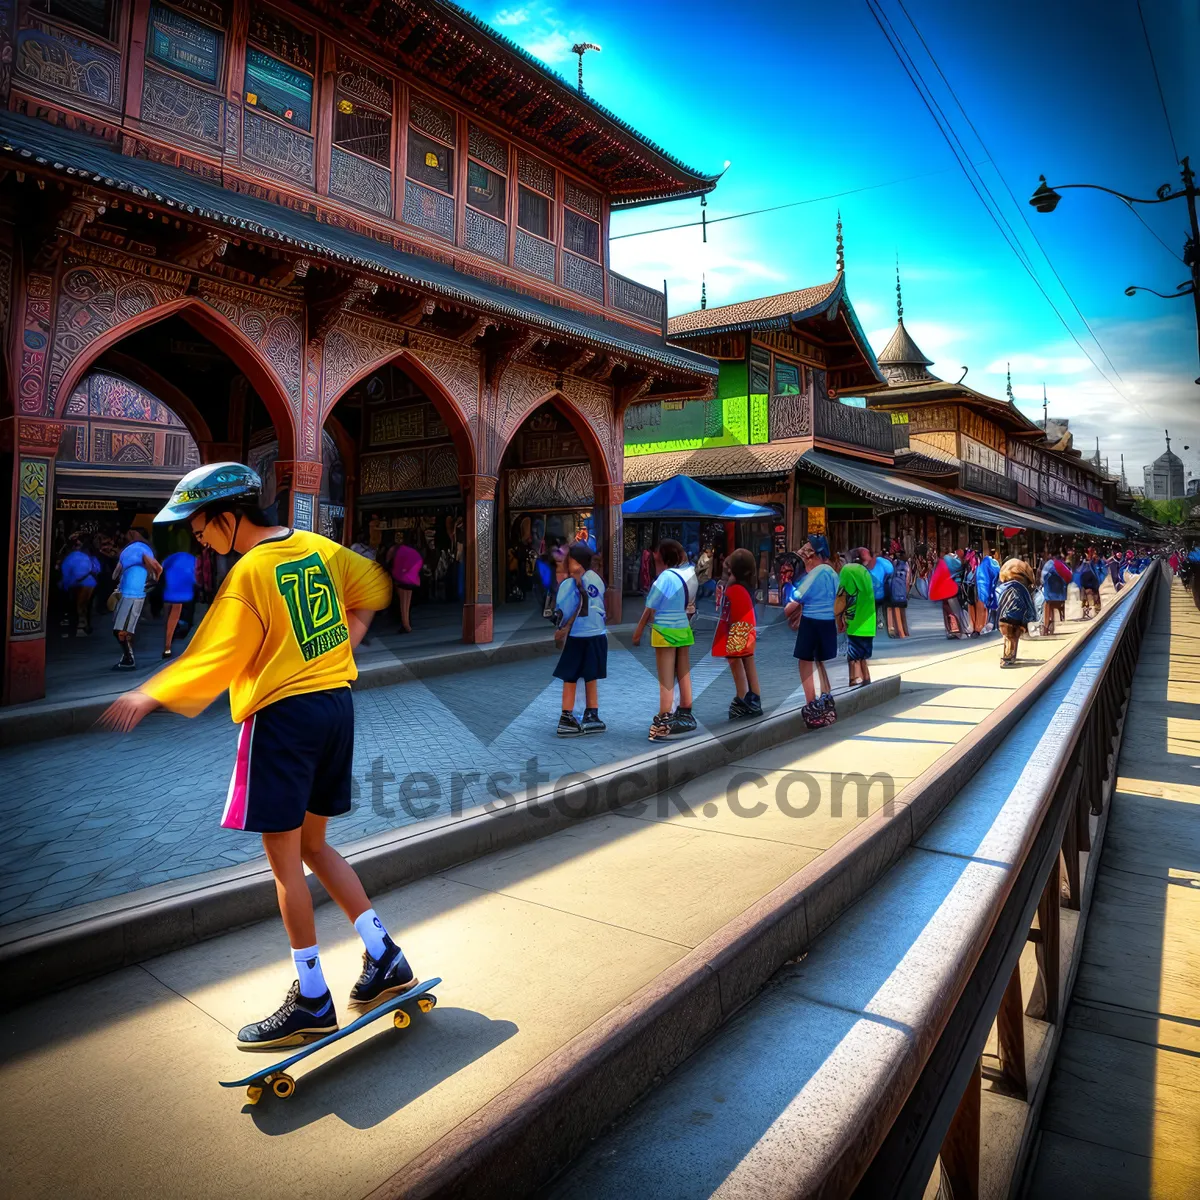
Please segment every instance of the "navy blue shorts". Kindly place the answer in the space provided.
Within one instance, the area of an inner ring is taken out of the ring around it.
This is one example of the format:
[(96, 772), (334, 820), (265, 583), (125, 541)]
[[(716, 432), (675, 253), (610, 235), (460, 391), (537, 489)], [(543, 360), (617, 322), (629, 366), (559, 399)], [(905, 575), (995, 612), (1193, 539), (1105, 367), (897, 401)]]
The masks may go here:
[(835, 620), (811, 618), (801, 615), (793, 656), (800, 661), (816, 662), (833, 660), (837, 657), (837, 629)]
[(581, 679), (586, 682), (607, 678), (607, 635), (572, 637), (568, 635), (553, 675), (564, 682), (573, 683)]
[(855, 661), (871, 659), (873, 651), (873, 636), (847, 635), (847, 659)]
[(242, 724), (234, 770), (221, 823), (222, 827), (264, 833), (283, 832), (301, 828), (307, 813), (328, 817), (350, 812), (354, 731), (353, 702), (349, 686), (288, 697), (260, 709)]

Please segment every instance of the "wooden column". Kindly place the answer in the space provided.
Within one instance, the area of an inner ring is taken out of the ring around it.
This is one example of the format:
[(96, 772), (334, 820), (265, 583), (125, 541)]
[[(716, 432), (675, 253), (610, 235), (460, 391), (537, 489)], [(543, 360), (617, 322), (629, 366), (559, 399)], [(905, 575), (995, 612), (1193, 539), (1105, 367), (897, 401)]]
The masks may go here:
[(279, 507), (278, 518), (281, 523), (287, 522), (295, 529), (309, 531), (317, 530), (317, 510), (323, 463), (303, 460), (277, 460), (275, 465), (277, 496), (286, 490), (289, 494), (286, 502)]
[(494, 563), (497, 477), (488, 475), (462, 475), (461, 479), (465, 505), (465, 534), (464, 557), (465, 594), (463, 610), (463, 641), (470, 644), (490, 643), (493, 637)]
[(997, 1032), (1000, 1067), (996, 1080), (1004, 1090), (1024, 1100), (1028, 1100), (1028, 1089), (1023, 1022), (1024, 1014), (1023, 1010), (1020, 965), (1019, 960), (1015, 965), (997, 1014)]
[(939, 1195), (948, 1192), (952, 1200), (977, 1200), (980, 1194), (979, 1181), (981, 1089), (981, 1068), (978, 1061), (969, 1079), (942, 1146), (940, 1154), (942, 1185)]
[(623, 520), (621, 510), (623, 499), (623, 485), (594, 483), (593, 508), (598, 550), (601, 556), (599, 571), (606, 584), (605, 602), (608, 625), (620, 623), (622, 617), (623, 576)]
[(0, 703), (15, 704), (40, 699), (45, 696), (45, 649), (48, 591), (53, 565), (49, 557), (54, 505), (54, 461), (65, 426), (60, 422), (20, 417), (0, 421), (0, 443), (12, 452), (11, 501), (9, 549), (6, 561), (5, 666)]

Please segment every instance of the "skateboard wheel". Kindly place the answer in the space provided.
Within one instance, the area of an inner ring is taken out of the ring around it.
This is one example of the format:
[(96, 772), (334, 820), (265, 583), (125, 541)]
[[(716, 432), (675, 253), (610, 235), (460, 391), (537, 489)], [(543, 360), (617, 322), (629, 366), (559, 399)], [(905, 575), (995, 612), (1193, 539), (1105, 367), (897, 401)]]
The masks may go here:
[(278, 1097), (282, 1099), (288, 1098), (295, 1092), (295, 1083), (292, 1077), (286, 1074), (281, 1074), (276, 1076), (271, 1085), (273, 1093)]
[(397, 1009), (393, 1015), (393, 1024), (396, 1029), (402, 1029), (408, 1027), (411, 1022), (411, 1017), (404, 1009)]
[(432, 995), (427, 995), (418, 999), (418, 1007), (422, 1013), (429, 1013), (437, 1005), (436, 997)]
[(260, 1086), (252, 1085), (247, 1087), (246, 1095), (248, 1104), (252, 1105), (256, 1105), (261, 1098), (263, 1090)]

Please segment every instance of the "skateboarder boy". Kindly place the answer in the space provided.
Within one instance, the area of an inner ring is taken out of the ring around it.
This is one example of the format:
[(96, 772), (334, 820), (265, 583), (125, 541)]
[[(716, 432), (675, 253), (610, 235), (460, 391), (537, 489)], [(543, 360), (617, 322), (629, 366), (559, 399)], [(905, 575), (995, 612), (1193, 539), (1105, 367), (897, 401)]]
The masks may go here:
[(221, 826), (261, 833), (298, 975), (280, 1009), (238, 1032), (238, 1048), (255, 1050), (305, 1044), (339, 1029), (333, 1000), (321, 971), (312, 902), (303, 871), (306, 864), (355, 926), (364, 943), (363, 971), (350, 993), (350, 1003), (366, 1009), (417, 984), (410, 966), (374, 911), (355, 872), (325, 840), (327, 819), (350, 811), (354, 714), (349, 683), (358, 675), (352, 654), (377, 610), (389, 605), (392, 588), (386, 573), (373, 562), (317, 534), (274, 525), (258, 506), (262, 480), (252, 469), (234, 462), (201, 466), (181, 479), (155, 523), (187, 520), (198, 541), (221, 555), (240, 554), (183, 656), (139, 687), (116, 700), (100, 720), (104, 727), (127, 732), (158, 706), (195, 717), (228, 688), (232, 718), (242, 726)]

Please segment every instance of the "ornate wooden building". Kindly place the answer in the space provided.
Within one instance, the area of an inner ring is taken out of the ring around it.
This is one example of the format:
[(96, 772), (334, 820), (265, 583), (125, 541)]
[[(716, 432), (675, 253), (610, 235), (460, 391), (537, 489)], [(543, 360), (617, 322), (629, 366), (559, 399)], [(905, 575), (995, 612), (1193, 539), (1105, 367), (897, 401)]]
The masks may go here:
[(463, 630), (467, 641), (491, 640), (498, 527), (507, 526), (505, 470), (523, 505), (560, 501), (587, 508), (610, 581), (620, 578), (623, 410), (638, 400), (708, 396), (718, 368), (703, 356), (666, 342), (665, 296), (609, 269), (608, 226), (612, 209), (709, 192), (717, 180), (684, 165), (474, 18), (443, 0), (130, 0), (21, 0), (0, 6), (0, 301), (5, 333), (2, 461), (8, 542), (3, 698), (11, 703), (43, 694), (49, 520), (71, 398), (93, 371), (117, 372), (157, 397), (181, 420), (205, 460), (248, 458), (254, 445), (272, 460), (279, 510), (300, 528), (322, 521), (323, 429), (335, 441), (344, 469), (344, 537), (371, 518), (401, 528), (413, 504), (444, 505), (464, 533)]

